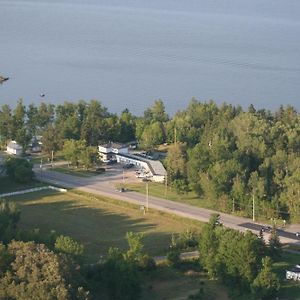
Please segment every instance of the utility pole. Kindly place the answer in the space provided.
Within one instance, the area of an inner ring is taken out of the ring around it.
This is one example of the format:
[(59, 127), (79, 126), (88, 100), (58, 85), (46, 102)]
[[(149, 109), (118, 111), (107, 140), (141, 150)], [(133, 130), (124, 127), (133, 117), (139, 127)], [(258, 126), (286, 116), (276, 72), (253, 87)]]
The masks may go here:
[(149, 209), (149, 186), (147, 181), (146, 183), (146, 209), (147, 213)]
[(165, 179), (165, 197), (167, 200), (167, 188), (168, 180), (167, 182), (168, 179), (167, 174), (166, 172)]
[(177, 130), (175, 126), (174, 128), (174, 143), (176, 146), (177, 142)]
[(233, 197), (232, 202), (233, 200), (232, 206), (233, 204), (232, 209), (233, 214), (235, 211), (235, 201)]
[(253, 206), (253, 221), (255, 221), (255, 199), (254, 192), (252, 196)]
[(41, 180), (42, 178), (42, 174), (43, 162), (43, 158), (41, 158), (41, 162), (40, 166), (41, 172)]
[(51, 154), (51, 165), (53, 169), (53, 160), (54, 152), (52, 149)]

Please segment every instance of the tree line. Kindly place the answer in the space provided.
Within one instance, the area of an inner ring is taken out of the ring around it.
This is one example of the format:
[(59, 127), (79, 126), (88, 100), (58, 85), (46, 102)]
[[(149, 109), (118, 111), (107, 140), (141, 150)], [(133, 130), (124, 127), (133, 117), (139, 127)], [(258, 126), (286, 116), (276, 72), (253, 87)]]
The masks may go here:
[[(147, 276), (153, 277), (157, 275), (156, 270), (157, 266), (153, 258), (144, 253), (143, 234), (130, 232), (126, 234), (126, 238), (128, 246), (126, 250), (111, 247), (105, 257), (100, 257), (99, 261), (93, 264), (87, 264), (84, 259), (84, 246), (68, 236), (59, 234), (54, 231), (47, 233), (42, 233), (37, 229), (30, 230), (20, 229), (18, 225), (21, 212), (12, 201), (0, 200), (0, 299), (56, 299), (60, 300), (72, 299), (83, 300), (100, 299), (123, 300), (140, 300)], [(219, 215), (212, 215), (210, 221), (205, 225), (200, 233), (188, 230), (172, 238), (167, 256), (170, 268), (184, 269), (185, 264), (180, 258), (180, 252), (198, 248), (200, 255), (199, 259), (189, 264), (189, 268), (205, 270), (210, 278), (219, 279), (228, 286), (235, 297), (247, 297), (247, 299), (274, 299), (280, 288), (280, 280), (273, 271), (273, 262), (281, 259), (282, 249), (274, 227), (267, 246), (264, 241), (262, 236), (257, 236), (249, 231), (243, 233), (223, 227), (219, 220)], [(207, 294), (201, 288), (197, 294), (191, 296), (187, 299), (206, 299)]]
[[(163, 101), (158, 100), (140, 116), (134, 116), (127, 108), (119, 115), (111, 113), (99, 102), (95, 100), (89, 102), (83, 101), (76, 103), (67, 102), (57, 105), (42, 103), (37, 106), (33, 104), (26, 107), (21, 99), (12, 110), (9, 105), (3, 105), (0, 109), (0, 141), (3, 146), (11, 139), (15, 139), (26, 149), (32, 136), (42, 135), (43, 150), (50, 158), (52, 153), (62, 149), (69, 154), (69, 160), (76, 164), (81, 163), (88, 168), (95, 159), (96, 148), (85, 148), (96, 146), (103, 142), (113, 141), (126, 142), (137, 140), (140, 147), (146, 150), (152, 150), (162, 143), (169, 143), (167, 159), (163, 162), (168, 170), (168, 184), (172, 186), (180, 193), (192, 191), (199, 195), (199, 200), (204, 199), (210, 202), (211, 206), (227, 212), (232, 211), (248, 216), (252, 214), (253, 198), (256, 204), (257, 214), (270, 218), (280, 218), (285, 220), (300, 221), (300, 114), (291, 106), (281, 107), (273, 112), (264, 109), (256, 110), (252, 104), (246, 111), (239, 106), (224, 103), (218, 106), (214, 101), (204, 102), (192, 99), (186, 109), (178, 112), (172, 117), (167, 114)], [(67, 150), (82, 149), (76, 153)]]

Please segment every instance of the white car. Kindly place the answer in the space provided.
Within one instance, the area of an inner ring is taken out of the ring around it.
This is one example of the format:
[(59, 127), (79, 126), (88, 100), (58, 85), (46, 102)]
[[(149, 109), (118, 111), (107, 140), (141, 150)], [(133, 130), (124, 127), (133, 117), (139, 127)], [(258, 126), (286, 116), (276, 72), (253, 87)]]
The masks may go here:
[(298, 237), (299, 239), (300, 235), (300, 232), (296, 232), (295, 234), (297, 238)]

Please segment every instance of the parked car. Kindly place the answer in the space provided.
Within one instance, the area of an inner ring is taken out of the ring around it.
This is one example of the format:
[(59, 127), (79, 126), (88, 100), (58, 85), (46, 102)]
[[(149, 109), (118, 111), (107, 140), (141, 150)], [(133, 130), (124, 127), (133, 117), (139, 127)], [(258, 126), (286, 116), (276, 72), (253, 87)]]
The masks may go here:
[(104, 168), (100, 168), (102, 167), (96, 169), (97, 174), (98, 173), (102, 173), (106, 171), (106, 169)]
[(135, 165), (131, 163), (128, 164), (125, 164), (123, 167), (124, 169), (128, 169), (133, 167)]
[(262, 232), (271, 232), (272, 231), (272, 227), (270, 226), (263, 226), (261, 229)]

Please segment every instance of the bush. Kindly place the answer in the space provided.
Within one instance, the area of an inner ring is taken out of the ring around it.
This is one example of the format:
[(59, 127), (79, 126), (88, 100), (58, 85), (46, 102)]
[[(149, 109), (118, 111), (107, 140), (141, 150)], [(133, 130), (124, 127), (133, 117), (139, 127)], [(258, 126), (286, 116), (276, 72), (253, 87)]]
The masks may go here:
[(70, 237), (61, 235), (56, 239), (55, 246), (55, 248), (57, 251), (72, 255), (73, 256), (81, 256), (83, 253), (84, 249), (83, 245), (79, 243)]
[(28, 162), (26, 159), (11, 157), (9, 157), (6, 161), (5, 166), (7, 174), (11, 179), (17, 182), (22, 183), (30, 182), (32, 179), (34, 174), (32, 170), (33, 166), (32, 163)]
[(180, 249), (184, 249), (193, 248), (198, 246), (199, 235), (195, 232), (195, 231), (188, 229), (186, 230), (180, 234), (176, 242), (178, 246)]
[(154, 271), (156, 268), (156, 264), (154, 259), (148, 255), (143, 255), (140, 259), (138, 263), (138, 266), (140, 270), (147, 271)]
[(169, 263), (170, 267), (171, 266), (177, 267), (180, 263), (180, 250), (177, 248), (171, 248), (167, 254), (167, 259)]

